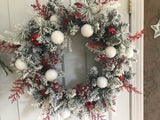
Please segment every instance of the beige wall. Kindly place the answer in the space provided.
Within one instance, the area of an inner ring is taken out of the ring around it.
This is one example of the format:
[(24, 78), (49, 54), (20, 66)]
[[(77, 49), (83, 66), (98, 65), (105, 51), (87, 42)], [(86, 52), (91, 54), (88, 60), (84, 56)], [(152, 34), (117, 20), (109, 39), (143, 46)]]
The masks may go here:
[(144, 73), (145, 77), (144, 82), (145, 82), (144, 86), (145, 90), (145, 109), (144, 116), (145, 116), (144, 120), (160, 120), (160, 92), (159, 94), (160, 88), (160, 48), (160, 37), (159, 37), (156, 39), (153, 38), (154, 32), (150, 27), (150, 25), (154, 25), (155, 24), (159, 21), (160, 17), (160, 0), (145, 0), (145, 29), (147, 33), (145, 34), (144, 47), (145, 54), (144, 61), (144, 67), (145, 65)]

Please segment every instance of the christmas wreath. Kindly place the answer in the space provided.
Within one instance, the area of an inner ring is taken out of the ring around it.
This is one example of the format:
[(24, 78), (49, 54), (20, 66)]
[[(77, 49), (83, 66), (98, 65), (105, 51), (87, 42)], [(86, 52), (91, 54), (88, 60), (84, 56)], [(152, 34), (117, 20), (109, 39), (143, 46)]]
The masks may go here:
[[(55, 115), (57, 112), (64, 119), (70, 117), (71, 113), (82, 118), (86, 114), (92, 112), (100, 114), (109, 110), (110, 108), (112, 111), (115, 104), (117, 95), (124, 87), (130, 92), (135, 91), (133, 92), (140, 93), (130, 83), (130, 81), (134, 75), (132, 68), (131, 62), (136, 60), (133, 57), (136, 50), (132, 42), (141, 37), (144, 31), (142, 31), (134, 36), (130, 35), (127, 31), (128, 24), (121, 22), (120, 14), (115, 9), (118, 4), (117, 0), (106, 0), (102, 2), (101, 0), (82, 0), (66, 7), (58, 0), (49, 0), (46, 6), (41, 4), (36, 0), (36, 4), (31, 6), (39, 13), (25, 25), (17, 27), (16, 32), (9, 37), (1, 37), (1, 39), (20, 47), (15, 50), (15, 57), (11, 60), (12, 65), (16, 67), (19, 75), (19, 79), (15, 81), (11, 92), (13, 92), (9, 98), (13, 102), (25, 92), (24, 88), (26, 88), (28, 93), (32, 95), (38, 103), (39, 107), (45, 108), (44, 109), (43, 119), (49, 119), (49, 115)], [(82, 36), (86, 38), (86, 46), (92, 53), (96, 55), (95, 59), (97, 63), (95, 66), (91, 67), (88, 76), (84, 83), (79, 83), (73, 88), (67, 88), (61, 83), (59, 81), (63, 76), (63, 71), (57, 69), (57, 65), (63, 64), (63, 60), (64, 50), (68, 48), (71, 52), (71, 37), (77, 34), (80, 30)]]

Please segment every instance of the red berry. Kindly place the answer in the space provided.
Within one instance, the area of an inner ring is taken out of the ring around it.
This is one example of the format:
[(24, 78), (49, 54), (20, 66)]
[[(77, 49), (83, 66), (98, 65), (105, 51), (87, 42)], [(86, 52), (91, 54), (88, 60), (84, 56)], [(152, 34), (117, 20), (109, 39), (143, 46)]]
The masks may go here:
[(122, 75), (123, 76), (119, 76), (120, 81), (123, 81), (124, 80), (124, 76)]
[(77, 2), (77, 3), (74, 4), (78, 7), (76, 8), (82, 8), (83, 6), (83, 5)]
[(53, 58), (50, 58), (50, 61), (53, 62)]
[(106, 61), (108, 59), (105, 57), (103, 57), (103, 60)]
[(53, 52), (48, 53), (51, 55), (53, 55)]
[(85, 95), (84, 94), (83, 90), (81, 93), (81, 96)]
[(58, 57), (57, 59), (56, 57), (55, 61), (59, 61)]
[(81, 89), (84, 90), (86, 88), (82, 86)]
[(61, 83), (57, 82), (56, 81), (56, 85), (59, 85)]
[(73, 20), (73, 17), (70, 17), (71, 20)]
[(116, 34), (116, 32), (115, 28), (112, 27), (108, 29), (107, 34), (109, 34), (109, 36), (112, 36)]
[(87, 91), (86, 94), (89, 94), (89, 91)]
[(92, 103), (94, 102), (86, 102), (85, 105), (87, 108), (92, 108), (94, 104)]

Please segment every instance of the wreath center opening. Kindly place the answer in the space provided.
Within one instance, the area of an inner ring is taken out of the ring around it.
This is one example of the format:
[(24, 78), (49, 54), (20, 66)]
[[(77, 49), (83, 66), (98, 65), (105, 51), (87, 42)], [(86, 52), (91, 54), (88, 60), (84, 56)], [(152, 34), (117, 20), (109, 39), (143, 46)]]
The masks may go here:
[(67, 50), (65, 50), (64, 59), (64, 70), (65, 86), (68, 87), (73, 87), (77, 84), (79, 84), (85, 81), (86, 81), (87, 77), (88, 66), (90, 66), (90, 64), (93, 64), (94, 59), (91, 60), (92, 57), (93, 59), (93, 53), (92, 55), (86, 46), (85, 46), (88, 40), (89, 39), (85, 38), (78, 32), (76, 35), (71, 37), (72, 46), (71, 46), (73, 51), (71, 52), (70, 52)]

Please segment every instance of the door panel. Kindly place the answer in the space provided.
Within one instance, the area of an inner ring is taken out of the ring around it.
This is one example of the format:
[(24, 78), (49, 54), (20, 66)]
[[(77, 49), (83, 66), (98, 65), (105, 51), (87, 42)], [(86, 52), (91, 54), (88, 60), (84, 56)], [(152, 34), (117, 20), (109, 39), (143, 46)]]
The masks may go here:
[[(124, 90), (125, 91), (121, 91), (118, 97), (117, 102), (116, 108), (116, 112), (112, 112), (112, 120), (130, 120), (130, 99), (129, 94), (128, 92)], [(128, 23), (129, 23), (129, 19), (128, 8), (128, 3), (129, 5), (128, 1), (130, 0), (119, 0), (121, 5), (118, 9), (119, 13), (120, 12), (122, 19), (123, 22)], [(129, 29), (128, 30), (129, 32)]]
[[(72, 38), (72, 46), (73, 52), (71, 53), (67, 51), (64, 57), (65, 62), (64, 66), (65, 70), (65, 82), (67, 87), (72, 87), (76, 84), (81, 82), (85, 80), (87, 75), (87, 72), (89, 69), (94, 63), (94, 55), (93, 55), (85, 48), (86, 38), (83, 38), (79, 33), (78, 35)], [(5, 106), (6, 111), (9, 110), (13, 109), (13, 111), (11, 115), (10, 113), (11, 118), (8, 118), (2, 117), (5, 116), (9, 117), (7, 112), (3, 112), (0, 108), (0, 112), (1, 120), (18, 120), (18, 117), (21, 117), (20, 118), (19, 120), (38, 120), (38, 115), (40, 114), (40, 110), (36, 107), (32, 107), (34, 106), (31, 104), (37, 103), (33, 100), (32, 96), (26, 95), (22, 96), (18, 103), (19, 103), (17, 108), (17, 104), (11, 105), (7, 99), (7, 98), (9, 94), (1, 91), (9, 91), (12, 85), (12, 80), (10, 76), (6, 78), (4, 74), (1, 69), (0, 75), (1, 73), (2, 75), (0, 79), (3, 83), (1, 87), (0, 85), (0, 91), (1, 89), (0, 95), (2, 96), (2, 95), (6, 97), (6, 99), (3, 99), (4, 97), (0, 97), (0, 107), (2, 108), (5, 102)], [(10, 20), (12, 30), (13, 29), (15, 24), (23, 23), (25, 18), (27, 20), (33, 16), (33, 10), (30, 6), (31, 3), (34, 3), (34, 0), (8, 0), (9, 4), (7, 6), (7, 0), (0, 0), (0, 17), (2, 21), (0, 24), (1, 28), (0, 29), (1, 34), (4, 29), (8, 29), (9, 19), (9, 18), (4, 15), (10, 16)], [(125, 120), (129, 120), (130, 111), (129, 104), (130, 106), (129, 99), (129, 94), (126, 92), (121, 92), (119, 97), (117, 101), (117, 108), (115, 113), (109, 113), (109, 117), (107, 114), (107, 120)], [(128, 23), (129, 22), (128, 9), (128, 0), (120, 0), (121, 5), (119, 9), (118, 9), (120, 12), (122, 16), (123, 21)], [(69, 4), (69, 1), (63, 0), (65, 5)], [(57, 120), (57, 119), (61, 120), (60, 119), (57, 115), (57, 117), (53, 118), (53, 120)], [(40, 1), (41, 3), (45, 3), (47, 1), (41, 0)], [(73, 4), (76, 0), (74, 0), (70, 2)], [(74, 120), (77, 118), (71, 118)], [(18, 110), (19, 112), (19, 116), (18, 116)], [(9, 10), (9, 12), (6, 11)], [(3, 86), (8, 86), (6, 87)], [(110, 119), (109, 118), (110, 115)]]
[[(4, 71), (3, 71), (1, 67), (0, 70), (0, 120), (18, 120), (18, 114), (17, 103), (16, 101), (13, 105), (8, 99), (8, 95), (9, 97), (10, 93), (9, 91), (12, 86), (12, 84), (11, 84), (15, 79), (15, 78), (13, 74), (9, 76), (6, 77), (6, 75)], [(6, 0), (0, 0), (0, 34), (3, 34), (3, 31), (7, 29), (9, 30), (10, 28), (9, 14), (7, 13), (9, 13), (8, 8), (8, 1)], [(8, 64), (9, 60), (7, 56), (4, 54), (0, 54), (0, 59), (4, 61), (5, 61), (6, 64)]]
[(87, 40), (78, 33), (78, 34), (71, 38), (73, 40), (71, 40), (72, 42), (71, 47), (73, 51), (71, 52), (68, 51), (68, 49), (65, 51), (64, 60), (65, 82), (67, 87), (74, 87), (75, 85), (80, 83), (86, 79), (86, 61), (85, 57), (86, 53), (85, 44)]

